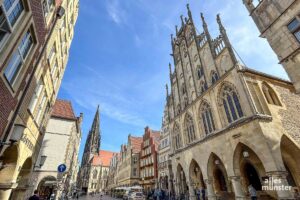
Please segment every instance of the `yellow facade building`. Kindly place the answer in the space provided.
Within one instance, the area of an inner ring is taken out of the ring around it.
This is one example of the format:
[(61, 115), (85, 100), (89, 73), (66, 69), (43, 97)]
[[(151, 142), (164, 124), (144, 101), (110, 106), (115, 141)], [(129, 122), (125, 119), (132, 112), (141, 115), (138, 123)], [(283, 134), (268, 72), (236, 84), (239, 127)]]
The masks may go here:
[(78, 16), (79, 0), (65, 0), (61, 1), (43, 1), (43, 15), (45, 18), (46, 26), (50, 28), (52, 23), (54, 26), (53, 31), (49, 31), (48, 39), (45, 44), (45, 49), (41, 48), (42, 54), (40, 58), (36, 58), (38, 65), (37, 69), (34, 73), (34, 77), (30, 84), (29, 88), (13, 123), (19, 130), (14, 129), (9, 137), (16, 133), (13, 131), (22, 131), (22, 135), (21, 140), (10, 146), (6, 147), (1, 157), (2, 165), (0, 171), (0, 200), (6, 200), (10, 197), (15, 200), (22, 200), (31, 194), (26, 191), (31, 191), (33, 184), (29, 181), (33, 168), (43, 164), (44, 157), (38, 157), (38, 153), (41, 146), (45, 129), (51, 109), (55, 102), (60, 86), (63, 75), (68, 61), (69, 51), (74, 34), (74, 27)]

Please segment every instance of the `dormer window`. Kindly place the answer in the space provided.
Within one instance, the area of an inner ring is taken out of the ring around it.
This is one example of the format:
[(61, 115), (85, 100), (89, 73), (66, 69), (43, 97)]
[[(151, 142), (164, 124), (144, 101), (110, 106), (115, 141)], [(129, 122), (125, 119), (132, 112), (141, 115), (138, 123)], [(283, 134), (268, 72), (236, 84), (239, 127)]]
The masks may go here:
[(287, 26), (288, 30), (294, 35), (298, 42), (300, 42), (300, 17), (298, 16), (292, 20)]

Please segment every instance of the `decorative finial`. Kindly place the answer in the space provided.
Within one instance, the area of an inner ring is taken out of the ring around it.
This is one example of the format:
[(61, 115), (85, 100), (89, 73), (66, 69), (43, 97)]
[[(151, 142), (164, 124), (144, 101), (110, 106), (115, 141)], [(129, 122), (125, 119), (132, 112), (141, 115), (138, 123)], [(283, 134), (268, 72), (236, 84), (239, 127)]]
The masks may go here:
[(207, 26), (203, 13), (201, 13), (201, 17), (203, 24), (203, 26)]
[(182, 26), (183, 28), (184, 24), (183, 15), (181, 15), (180, 18), (181, 18)]
[(178, 34), (178, 26), (176, 25), (175, 24), (176, 34)]
[(170, 64), (169, 62), (169, 70), (170, 76), (172, 73), (171, 62)]
[(190, 8), (188, 3), (186, 6), (188, 11), (189, 12), (190, 12)]
[(166, 95), (168, 98), (169, 95), (168, 84), (166, 84)]
[(217, 22), (219, 26), (220, 31), (223, 32), (221, 31), (225, 31), (225, 29), (222, 23), (220, 16), (220, 14), (217, 14)]

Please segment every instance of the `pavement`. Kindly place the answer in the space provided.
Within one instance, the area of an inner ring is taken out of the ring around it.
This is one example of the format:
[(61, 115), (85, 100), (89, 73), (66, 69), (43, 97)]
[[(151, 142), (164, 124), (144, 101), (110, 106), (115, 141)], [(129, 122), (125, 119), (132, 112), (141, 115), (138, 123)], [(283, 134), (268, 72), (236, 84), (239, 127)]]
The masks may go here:
[(118, 200), (115, 198), (113, 198), (109, 196), (105, 195), (104, 194), (101, 198), (100, 195), (95, 195), (93, 196), (89, 195), (85, 195), (87, 196), (82, 196), (78, 199), (81, 200)]

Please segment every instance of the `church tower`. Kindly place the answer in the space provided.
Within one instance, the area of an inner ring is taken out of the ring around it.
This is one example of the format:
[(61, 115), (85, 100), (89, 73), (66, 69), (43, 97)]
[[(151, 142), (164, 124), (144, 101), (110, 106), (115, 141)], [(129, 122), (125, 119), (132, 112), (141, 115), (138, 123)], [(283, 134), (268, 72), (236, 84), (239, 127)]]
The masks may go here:
[(282, 64), (289, 76), (293, 83), (297, 93), (300, 93), (300, 55), (299, 51), (300, 45), (300, 19), (299, 14), (300, 6), (300, 2), (296, 0), (271, 0), (273, 1), (265, 0), (243, 0), (243, 2), (250, 14), (250, 15), (261, 33), (261, 37), (266, 38), (274, 52), (276, 53), (280, 64)]
[(85, 190), (88, 188), (88, 179), (90, 171), (91, 162), (92, 158), (96, 155), (99, 155), (101, 139), (100, 124), (100, 114), (99, 107), (98, 105), (93, 121), (92, 125), (87, 138), (86, 140), (82, 161), (80, 172), (80, 178), (79, 185), (81, 185), (82, 189)]

